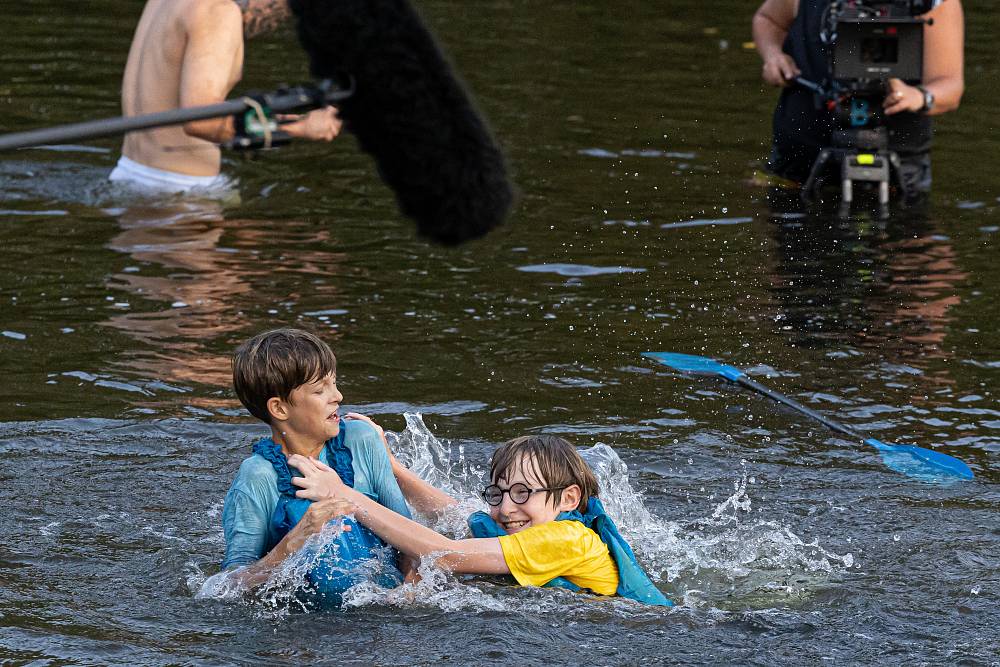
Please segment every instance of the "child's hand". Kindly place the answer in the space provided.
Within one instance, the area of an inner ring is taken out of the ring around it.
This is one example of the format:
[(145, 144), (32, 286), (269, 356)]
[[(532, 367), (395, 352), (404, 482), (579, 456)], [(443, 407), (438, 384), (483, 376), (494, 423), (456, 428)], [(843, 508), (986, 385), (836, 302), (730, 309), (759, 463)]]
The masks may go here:
[(401, 572), (404, 576), (403, 583), (415, 584), (420, 582), (421, 578), (418, 573), (419, 559), (400, 552), (397, 559), (397, 564)]
[(390, 449), (382, 427), (367, 416), (354, 412), (349, 412), (343, 416), (348, 419), (364, 421), (370, 424), (378, 433), (382, 441), (390, 460), (390, 462), (393, 468), (399, 465), (391, 450)]
[(371, 425), (376, 430), (383, 442), (387, 447), (387, 442), (384, 433), (384, 431), (381, 426), (368, 417), (359, 413), (354, 412), (350, 412), (343, 415), (347, 419), (365, 421)]
[[(352, 502), (339, 498), (329, 498), (311, 504), (300, 522), (303, 526), (303, 531), (307, 534), (312, 534), (318, 532), (330, 521), (339, 517), (354, 513), (356, 508)], [(343, 526), (343, 530), (350, 531), (352, 526), (348, 524)]]
[(342, 481), (336, 471), (317, 459), (309, 458), (296, 454), (288, 458), (288, 463), (302, 473), (303, 477), (292, 477), (292, 483), (301, 489), (295, 493), (297, 497), (318, 501), (330, 498), (342, 498), (347, 487)]
[[(296, 552), (302, 548), (309, 537), (319, 532), (332, 520), (338, 517), (353, 513), (356, 509), (353, 503), (339, 498), (330, 498), (312, 503), (302, 518), (282, 540), (281, 543), (289, 554)], [(350, 524), (345, 524), (342, 530), (347, 531), (351, 530)]]

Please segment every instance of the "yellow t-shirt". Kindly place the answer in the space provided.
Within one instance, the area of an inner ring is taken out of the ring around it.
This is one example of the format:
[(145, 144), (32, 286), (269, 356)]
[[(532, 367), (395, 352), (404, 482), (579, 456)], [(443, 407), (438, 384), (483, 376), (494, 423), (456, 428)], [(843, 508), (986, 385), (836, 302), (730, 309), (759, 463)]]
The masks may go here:
[(560, 576), (581, 587), (602, 595), (615, 595), (619, 581), (617, 568), (606, 546), (595, 532), (578, 521), (563, 520), (530, 527), (516, 534), (500, 536), (499, 540), (505, 560), (512, 574), (519, 584), (526, 586), (541, 586)]

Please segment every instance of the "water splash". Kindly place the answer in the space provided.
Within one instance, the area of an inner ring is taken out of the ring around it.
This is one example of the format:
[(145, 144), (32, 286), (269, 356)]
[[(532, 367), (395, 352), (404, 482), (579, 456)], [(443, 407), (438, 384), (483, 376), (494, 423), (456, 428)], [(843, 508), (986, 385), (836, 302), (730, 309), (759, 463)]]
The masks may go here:
[[(602, 502), (648, 573), (674, 600), (690, 607), (713, 609), (784, 606), (828, 585), (832, 576), (853, 566), (854, 556), (833, 554), (814, 541), (807, 543), (786, 526), (751, 513), (753, 503), (748, 489), (755, 481), (744, 468), (741, 479), (733, 482), (733, 493), (712, 508), (705, 517), (683, 523), (659, 518), (647, 508), (642, 494), (631, 486), (626, 465), (611, 446), (599, 444), (580, 452), (597, 476)], [(562, 591), (530, 589), (497, 585), (486, 579), (457, 576), (435, 567), (433, 558), (424, 558), (419, 570), (420, 581), (389, 590), (369, 581), (356, 585), (343, 594), (344, 607), (375, 605), (435, 607), (445, 611), (563, 611), (581, 598)], [(465, 456), (465, 447), (437, 439), (418, 414), (405, 413), (406, 430), (385, 435), (396, 458), (422, 478), (460, 501), (438, 517), (416, 517), (418, 521), (452, 538), (468, 537), (467, 515), (487, 507), (477, 495), (485, 476), (485, 468), (474, 465)], [(281, 615), (295, 609), (308, 610), (310, 556), (336, 536), (329, 527), (319, 534), (305, 556), (287, 560), (254, 595), (261, 613)], [(226, 599), (246, 598), (247, 590), (232, 581), (230, 573), (220, 573), (202, 583), (198, 596)], [(600, 601), (602, 613), (636, 615), (635, 604), (611, 598)], [(587, 598), (589, 610), (594, 600)]]
[[(382, 573), (385, 564), (376, 556), (370, 559), (349, 559), (347, 568), (341, 569), (333, 566), (340, 545), (337, 539), (344, 530), (343, 521), (337, 520), (330, 522), (318, 533), (308, 538), (301, 549), (282, 563), (258, 586), (252, 591), (243, 578), (248, 568), (240, 568), (218, 573), (199, 583), (197, 573), (188, 576), (188, 587), (197, 588), (196, 598), (203, 599), (210, 598), (231, 601), (250, 600), (261, 615), (283, 617), (293, 611), (308, 611), (321, 608), (331, 608), (346, 604), (348, 599), (355, 599), (362, 593), (355, 593), (355, 589), (366, 592), (369, 597), (380, 600), (389, 594), (389, 590), (375, 583)], [(365, 577), (362, 581), (346, 591), (342, 601), (339, 596), (325, 597), (317, 594), (317, 589), (308, 577), (318, 566), (322, 558), (326, 576), (336, 578), (341, 574)]]
[(447, 611), (504, 611), (509, 607), (501, 597), (490, 594), (477, 587), (464, 583), (454, 575), (434, 566), (435, 554), (427, 558), (423, 559), (418, 569), (419, 580), (413, 583), (408, 583), (391, 590), (382, 589), (370, 583), (359, 584), (348, 591), (344, 597), (344, 607), (359, 607), (375, 604), (403, 607), (418, 605), (432, 607)]
[[(602, 502), (654, 581), (662, 584), (670, 595), (694, 606), (717, 605), (770, 606), (806, 596), (829, 583), (830, 578), (854, 565), (853, 554), (838, 555), (823, 548), (817, 541), (806, 542), (789, 527), (751, 512), (753, 505), (749, 490), (753, 480), (745, 469), (740, 479), (733, 482), (733, 493), (712, 508), (706, 517), (683, 523), (665, 520), (654, 515), (646, 506), (643, 495), (631, 485), (626, 465), (611, 446), (599, 444), (580, 452), (597, 476)], [(484, 471), (470, 464), (459, 445), (457, 459), (453, 454), (453, 446), (441, 444), (423, 423), (420, 415), (406, 414), (407, 430), (399, 434), (387, 434), (398, 457), (428, 482), (439, 486), (461, 502), (448, 516), (429, 526), (457, 538), (466, 535), (465, 519), (470, 512), (485, 508), (475, 493), (484, 480)], [(416, 597), (423, 603), (466, 604), (475, 609), (478, 603), (466, 598), (485, 594), (473, 585), (449, 590), (460, 583), (438, 576)]]
[(741, 479), (733, 482), (733, 493), (713, 508), (707, 517), (683, 524), (658, 518), (645, 507), (642, 495), (631, 486), (626, 465), (612, 448), (599, 444), (581, 453), (599, 479), (601, 500), (655, 582), (670, 582), (669, 591), (689, 605), (709, 605), (726, 606), (730, 604), (764, 606), (787, 603), (791, 599), (806, 597), (827, 584), (831, 578), (854, 565), (853, 554), (838, 555), (823, 548), (817, 541), (805, 542), (790, 527), (751, 514), (752, 502), (748, 489), (753, 480), (744, 469)]
[(688, 605), (745, 606), (767, 606), (786, 603), (791, 599), (807, 597), (827, 584), (833, 576), (854, 566), (853, 554), (848, 553), (842, 556), (824, 549), (817, 541), (805, 542), (788, 526), (751, 514), (752, 502), (747, 486), (755, 480), (744, 470), (741, 479), (733, 483), (733, 493), (715, 507), (709, 516), (683, 524), (659, 519), (646, 509), (641, 494), (633, 490), (628, 480), (627, 468), (610, 446), (598, 445), (583, 454), (597, 474), (606, 508), (655, 582), (671, 582), (674, 593)]
[(386, 438), (390, 448), (399, 461), (428, 483), (442, 490), (457, 500), (459, 504), (449, 507), (440, 517), (417, 517), (430, 527), (443, 534), (458, 538), (465, 537), (468, 532), (466, 519), (473, 512), (488, 509), (478, 495), (478, 490), (484, 486), (485, 466), (476, 466), (465, 457), (464, 444), (455, 445), (438, 439), (429, 430), (418, 413), (404, 413), (407, 428), (400, 433), (386, 432)]

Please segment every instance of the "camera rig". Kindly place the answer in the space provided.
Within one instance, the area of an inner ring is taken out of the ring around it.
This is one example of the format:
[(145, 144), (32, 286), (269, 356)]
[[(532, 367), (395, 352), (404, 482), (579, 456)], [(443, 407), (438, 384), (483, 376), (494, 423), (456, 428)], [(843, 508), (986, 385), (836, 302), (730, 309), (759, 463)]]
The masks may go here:
[(820, 38), (829, 53), (831, 78), (821, 83), (797, 78), (796, 83), (814, 92), (817, 106), (833, 114), (836, 122), (831, 145), (821, 150), (802, 189), (802, 198), (807, 204), (812, 202), (829, 164), (839, 165), (841, 186), (840, 217), (849, 217), (853, 201), (855, 182), (871, 182), (878, 185), (878, 217), (883, 220), (889, 216), (890, 184), (896, 184), (906, 198), (910, 195), (904, 182), (899, 178), (900, 156), (889, 148), (889, 134), (882, 108), (889, 78), (896, 78), (912, 83), (920, 83), (923, 72), (923, 27), (933, 21), (921, 17), (939, 4), (942, 0), (832, 0), (823, 17)]

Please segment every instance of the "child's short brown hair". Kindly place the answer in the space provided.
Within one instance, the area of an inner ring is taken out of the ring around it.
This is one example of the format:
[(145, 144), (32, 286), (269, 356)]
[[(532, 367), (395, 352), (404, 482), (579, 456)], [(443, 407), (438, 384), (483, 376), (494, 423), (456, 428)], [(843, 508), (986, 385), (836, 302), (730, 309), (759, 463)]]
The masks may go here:
[(270, 425), (271, 420), (267, 405), (269, 398), (277, 397), (287, 401), (292, 391), (298, 387), (336, 372), (336, 359), (330, 347), (315, 335), (303, 330), (284, 328), (258, 334), (240, 345), (233, 354), (232, 363), (234, 389), (240, 401), (252, 415)]
[(495, 484), (500, 478), (505, 478), (516, 468), (526, 476), (536, 477), (544, 485), (555, 490), (546, 492), (548, 500), (551, 496), (553, 505), (559, 505), (563, 489), (575, 484), (581, 489), (581, 499), (577, 509), (582, 512), (586, 511), (589, 498), (598, 496), (598, 485), (595, 475), (573, 445), (561, 437), (550, 435), (534, 435), (515, 438), (501, 445), (492, 455), (490, 463), (490, 480)]

